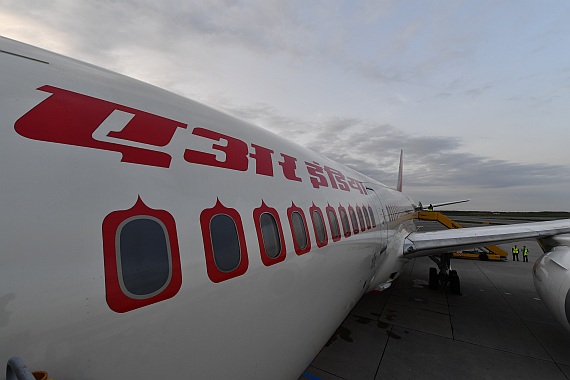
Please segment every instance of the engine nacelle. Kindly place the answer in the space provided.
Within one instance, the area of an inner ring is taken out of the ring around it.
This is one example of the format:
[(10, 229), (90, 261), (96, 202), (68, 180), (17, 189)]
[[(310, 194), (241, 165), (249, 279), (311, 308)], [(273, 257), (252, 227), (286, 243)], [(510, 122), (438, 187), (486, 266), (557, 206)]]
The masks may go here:
[(550, 311), (567, 330), (570, 331), (570, 247), (562, 246), (554, 248), (549, 252), (542, 255), (534, 264), (533, 269), (534, 284), (536, 289), (542, 300)]

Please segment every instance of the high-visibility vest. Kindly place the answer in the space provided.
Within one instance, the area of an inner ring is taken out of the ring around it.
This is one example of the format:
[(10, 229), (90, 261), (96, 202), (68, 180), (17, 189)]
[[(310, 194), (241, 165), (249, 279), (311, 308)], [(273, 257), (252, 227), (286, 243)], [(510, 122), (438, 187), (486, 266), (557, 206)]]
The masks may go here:
[(530, 251), (526, 248), (524, 248), (523, 251), (523, 256), (527, 256), (528, 255), (528, 251)]
[(517, 247), (518, 248), (513, 247), (512, 249), (512, 253), (514, 253), (518, 254), (519, 252), (519, 248)]

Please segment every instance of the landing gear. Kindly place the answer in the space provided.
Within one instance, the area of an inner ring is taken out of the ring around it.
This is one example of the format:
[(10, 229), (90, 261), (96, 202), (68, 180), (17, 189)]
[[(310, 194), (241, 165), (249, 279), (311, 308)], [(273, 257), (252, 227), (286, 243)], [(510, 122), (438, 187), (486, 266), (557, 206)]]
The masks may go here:
[(429, 288), (435, 290), (438, 288), (439, 284), (439, 279), (437, 271), (437, 268), (431, 267), (429, 273)]
[(449, 285), (451, 293), (457, 295), (461, 295), (460, 286), (460, 280), (456, 270), (451, 270), (449, 274)]
[(429, 273), (429, 285), (430, 289), (437, 289), (440, 285), (445, 288), (449, 285), (449, 288), (452, 294), (461, 295), (459, 277), (456, 270), (450, 270), (450, 254), (446, 253), (439, 256), (430, 256), (430, 259), (438, 265), (439, 274), (437, 268), (431, 267)]

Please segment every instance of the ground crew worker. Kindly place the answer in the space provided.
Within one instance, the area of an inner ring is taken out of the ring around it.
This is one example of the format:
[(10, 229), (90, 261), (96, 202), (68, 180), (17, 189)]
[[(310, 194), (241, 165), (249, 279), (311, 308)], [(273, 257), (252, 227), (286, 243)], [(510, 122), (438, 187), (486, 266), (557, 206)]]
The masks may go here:
[(529, 252), (528, 248), (525, 247), (527, 246), (523, 246), (522, 250), (523, 258), (523, 262), (528, 262), (528, 252)]
[(519, 247), (518, 249), (517, 245), (514, 245), (514, 247), (512, 249), (513, 260), (514, 262), (516, 257), (516, 261), (519, 261), (519, 256), (518, 258), (519, 251)]
[(433, 211), (433, 207), (431, 203), (428, 207), (428, 211), (431, 211), (429, 212)]

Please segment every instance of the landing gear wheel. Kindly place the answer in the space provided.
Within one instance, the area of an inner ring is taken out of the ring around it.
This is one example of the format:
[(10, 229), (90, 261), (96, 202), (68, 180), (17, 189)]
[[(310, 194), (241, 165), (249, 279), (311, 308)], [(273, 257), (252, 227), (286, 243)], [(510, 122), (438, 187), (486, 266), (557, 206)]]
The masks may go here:
[(437, 272), (437, 268), (433, 267), (431, 267), (429, 271), (429, 288), (434, 290), (438, 289), (439, 281), (438, 273)]
[(449, 279), (450, 289), (451, 293), (457, 295), (461, 295), (460, 286), (460, 282), (459, 277), (456, 270), (452, 270), (449, 275)]
[(430, 259), (438, 265), (439, 273), (437, 268), (430, 268), (429, 277), (429, 285), (430, 289), (437, 289), (440, 284), (442, 288), (445, 289), (449, 286), (451, 294), (461, 295), (459, 277), (456, 270), (450, 270), (450, 254), (445, 253), (438, 256), (430, 256)]

